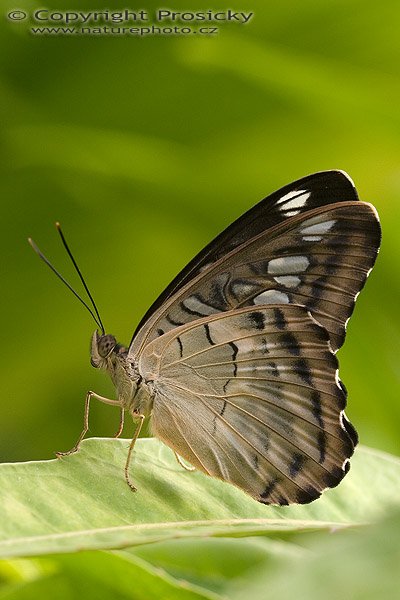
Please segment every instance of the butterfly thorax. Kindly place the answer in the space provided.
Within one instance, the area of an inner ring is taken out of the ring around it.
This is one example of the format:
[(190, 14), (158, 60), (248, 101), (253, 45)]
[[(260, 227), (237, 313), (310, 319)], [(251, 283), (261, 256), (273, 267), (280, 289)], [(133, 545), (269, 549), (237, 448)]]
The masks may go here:
[(99, 336), (96, 330), (92, 337), (91, 350), (91, 363), (94, 367), (106, 370), (110, 376), (116, 390), (117, 397), (122, 407), (133, 413), (138, 413), (147, 415), (151, 413), (153, 399), (150, 391), (140, 374), (135, 361), (128, 357), (128, 349), (117, 341), (115, 337), (109, 334)]

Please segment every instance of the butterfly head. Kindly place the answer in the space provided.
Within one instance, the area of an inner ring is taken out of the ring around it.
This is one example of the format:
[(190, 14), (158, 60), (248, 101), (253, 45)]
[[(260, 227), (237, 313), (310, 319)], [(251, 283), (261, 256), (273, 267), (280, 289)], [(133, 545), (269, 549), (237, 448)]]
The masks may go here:
[(91, 343), (91, 363), (93, 367), (98, 368), (106, 367), (107, 363), (107, 360), (116, 348), (118, 346), (116, 338), (112, 335), (108, 334), (104, 334), (100, 335), (96, 329), (92, 336)]

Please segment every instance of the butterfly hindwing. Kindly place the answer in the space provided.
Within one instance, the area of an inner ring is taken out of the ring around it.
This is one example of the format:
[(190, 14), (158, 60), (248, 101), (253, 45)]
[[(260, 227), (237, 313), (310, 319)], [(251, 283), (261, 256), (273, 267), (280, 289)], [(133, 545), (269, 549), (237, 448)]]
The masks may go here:
[(293, 216), (289, 219), (250, 238), (203, 271), (166, 301), (151, 318), (133, 343), (134, 348), (182, 325), (206, 316), (250, 305), (287, 304), (295, 303), (305, 306), (320, 324), (328, 331), (332, 348), (336, 351), (343, 343), (347, 321), (353, 310), (355, 301), (376, 259), (380, 241), (380, 228), (375, 209), (371, 205), (357, 201), (332, 204)]
[(162, 336), (147, 345), (140, 357), (139, 370), (144, 379), (151, 379), (154, 390), (152, 427), (155, 434), (200, 470), (234, 484), (264, 503), (286, 504), (292, 502), (306, 503), (318, 497), (323, 488), (336, 486), (347, 471), (356, 438), (343, 414), (347, 395), (337, 376), (337, 360), (330, 348), (326, 331), (316, 323), (304, 307), (293, 305), (273, 305), (239, 309), (192, 322)]

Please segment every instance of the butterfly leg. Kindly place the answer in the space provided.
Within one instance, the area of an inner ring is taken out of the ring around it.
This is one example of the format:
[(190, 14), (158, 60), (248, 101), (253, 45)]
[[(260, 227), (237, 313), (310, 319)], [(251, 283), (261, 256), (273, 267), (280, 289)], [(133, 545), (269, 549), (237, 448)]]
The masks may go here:
[(177, 461), (184, 469), (188, 471), (192, 471), (196, 470), (194, 466), (186, 464), (183, 460), (178, 454), (178, 453), (174, 451), (174, 454)]
[(120, 418), (119, 428), (115, 435), (112, 437), (116, 438), (120, 437), (124, 427), (124, 419), (125, 411), (123, 407), (121, 407)]
[[(112, 405), (116, 405), (120, 406), (120, 402), (117, 400), (112, 400), (99, 395), (92, 391), (88, 391), (85, 401), (84, 418), (84, 426), (82, 431), (74, 447), (70, 450), (66, 452), (56, 452), (57, 457), (67, 456), (74, 453), (78, 450), (81, 443), (89, 428), (89, 415), (90, 401), (92, 397), (104, 403)], [(122, 432), (122, 430), (120, 424), (120, 428)]]
[(129, 474), (129, 470), (130, 462), (135, 443), (140, 433), (145, 417), (144, 415), (136, 413), (132, 414), (134, 421), (138, 421), (137, 427), (134, 434), (129, 447), (128, 454), (125, 466), (125, 479), (132, 491), (137, 491), (137, 489), (131, 480)]

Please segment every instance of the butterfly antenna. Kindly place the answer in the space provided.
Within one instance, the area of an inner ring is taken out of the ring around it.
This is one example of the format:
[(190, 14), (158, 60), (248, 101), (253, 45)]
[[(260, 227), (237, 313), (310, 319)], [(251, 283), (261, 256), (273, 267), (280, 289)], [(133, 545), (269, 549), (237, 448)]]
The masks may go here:
[(87, 294), (91, 302), (95, 312), (97, 316), (98, 322), (104, 335), (105, 331), (98, 309), (87, 285), (81, 272), (76, 262), (68, 245), (61, 229), (60, 223), (56, 221), (56, 228), (59, 233), (64, 246), (78, 274), (84, 287)]
[(60, 224), (57, 221), (56, 226), (65, 248), (79, 276), (91, 302), (95, 312), (92, 309), (79, 295), (50, 262), (44, 254), (40, 250), (32, 239), (28, 238), (29, 243), (35, 252), (75, 296), (87, 309), (104, 335), (105, 330), (100, 316), (97, 307), (79, 268), (72, 254), (61, 230)]

